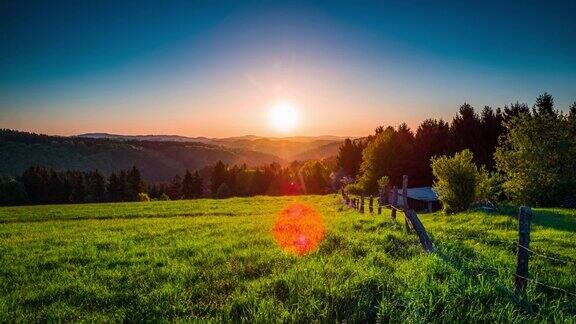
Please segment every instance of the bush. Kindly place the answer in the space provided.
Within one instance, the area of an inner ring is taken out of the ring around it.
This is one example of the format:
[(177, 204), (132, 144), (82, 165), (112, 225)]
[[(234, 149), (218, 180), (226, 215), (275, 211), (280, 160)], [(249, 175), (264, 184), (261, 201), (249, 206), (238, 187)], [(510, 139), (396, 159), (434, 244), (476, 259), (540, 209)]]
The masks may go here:
[(170, 201), (170, 197), (165, 193), (161, 193), (163, 194), (157, 199), (160, 201)]
[(360, 195), (364, 193), (364, 187), (358, 183), (356, 182), (346, 185), (345, 190), (345, 191), (352, 195)]
[(383, 176), (377, 181), (378, 185), (378, 189), (381, 190), (383, 190), (388, 184), (389, 183), (389, 179), (388, 176)]
[(230, 190), (227, 184), (226, 183), (222, 183), (218, 188), (216, 193), (216, 197), (219, 198), (226, 198), (230, 196)]
[(490, 191), (490, 186), (488, 174), (483, 168), (477, 168), (473, 161), (473, 154), (468, 149), (455, 154), (453, 157), (442, 156), (432, 159), (432, 171), (436, 179), (434, 183), (434, 188), (438, 194), (439, 198), (443, 205), (444, 212), (449, 214), (467, 210), (473, 202), (481, 200), (487, 199)]
[(29, 200), (25, 188), (23, 184), (13, 179), (0, 177), (0, 205), (21, 205), (29, 203)]
[(150, 200), (150, 198), (148, 194), (146, 193), (139, 193), (137, 196), (137, 201), (142, 202), (149, 202)]

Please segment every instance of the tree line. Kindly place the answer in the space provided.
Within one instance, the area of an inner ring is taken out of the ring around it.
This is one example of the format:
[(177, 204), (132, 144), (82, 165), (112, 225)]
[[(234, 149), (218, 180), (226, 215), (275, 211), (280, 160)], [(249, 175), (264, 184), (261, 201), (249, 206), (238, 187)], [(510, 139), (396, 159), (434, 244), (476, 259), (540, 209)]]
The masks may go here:
[[(221, 198), (234, 196), (323, 194), (337, 190), (344, 184), (350, 192), (373, 194), (384, 184), (401, 186), (402, 175), (410, 175), (410, 186), (431, 186), (437, 182), (431, 163), (433, 157), (452, 156), (465, 150), (470, 152), (458, 157), (459, 161), (472, 161), (482, 176), (487, 171), (490, 184), (489, 190), (493, 197), (539, 206), (576, 205), (576, 102), (564, 113), (557, 111), (551, 94), (545, 93), (538, 97), (531, 109), (527, 104), (517, 103), (494, 109), (486, 106), (479, 113), (468, 103), (463, 104), (454, 118), (449, 122), (439, 119), (428, 119), (422, 122), (414, 132), (406, 125), (377, 127), (373, 135), (362, 138), (345, 140), (335, 158), (320, 161), (314, 160), (305, 162), (295, 161), (285, 166), (275, 163), (254, 167), (243, 165), (228, 165), (220, 161), (209, 167), (175, 176), (170, 182), (146, 184), (137, 167), (105, 175), (98, 171), (60, 171), (40, 166), (31, 166), (18, 178), (0, 177), (0, 204), (4, 205), (29, 203), (34, 204), (132, 201), (151, 199), (172, 200), (206, 197)], [(440, 162), (437, 169), (450, 173), (449, 167), (440, 168)], [(44, 140), (40, 137), (33, 140)]]
[(216, 164), (202, 170), (192, 172), (188, 169), (184, 175), (176, 175), (169, 183), (146, 183), (137, 167), (111, 173), (106, 176), (98, 170), (86, 171), (61, 171), (41, 166), (31, 166), (18, 178), (0, 177), (0, 205), (85, 203), (98, 202), (116, 202), (191, 199), (204, 197), (221, 198), (236, 196), (275, 195), (324, 194), (330, 191), (330, 170), (323, 161), (294, 162), (286, 167), (273, 163), (251, 169), (244, 164), (229, 166), (219, 160)]
[[(387, 179), (389, 185), (401, 185), (403, 175), (410, 175), (411, 186), (430, 186), (437, 183), (438, 177), (434, 175), (431, 163), (434, 157), (453, 156), (460, 152), (468, 151), (445, 165), (462, 165), (467, 158), (474, 163), (479, 173), (488, 183), (482, 191), (484, 196), (490, 196), (495, 199), (506, 199), (518, 203), (530, 204), (534, 206), (576, 206), (576, 103), (572, 104), (565, 114), (556, 109), (553, 97), (547, 93), (542, 93), (531, 108), (527, 104), (517, 103), (501, 108), (484, 107), (479, 114), (467, 103), (463, 104), (451, 122), (446, 122), (441, 119), (429, 119), (422, 122), (414, 133), (405, 123), (397, 127), (378, 127), (372, 136), (354, 140), (347, 139), (341, 147), (337, 159), (338, 177), (351, 193), (375, 194), (381, 185), (378, 180)], [(442, 170), (442, 174), (449, 174), (455, 170)]]

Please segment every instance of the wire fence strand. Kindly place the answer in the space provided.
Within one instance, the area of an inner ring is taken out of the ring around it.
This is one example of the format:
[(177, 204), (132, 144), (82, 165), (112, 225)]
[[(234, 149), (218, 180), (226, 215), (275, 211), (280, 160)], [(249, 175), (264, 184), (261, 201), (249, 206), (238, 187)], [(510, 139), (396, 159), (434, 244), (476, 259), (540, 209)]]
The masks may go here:
[(537, 252), (531, 249), (519, 244), (517, 244), (519, 248), (521, 248), (527, 251), (533, 255), (537, 256), (554, 261), (566, 264), (576, 265), (576, 262), (561, 259), (553, 257), (550, 256), (542, 253)]
[(529, 278), (519, 275), (516, 274), (517, 277), (524, 279), (537, 285), (538, 285), (551, 289), (561, 291), (569, 295), (576, 297), (576, 293), (573, 293), (566, 290), (565, 289), (549, 285), (541, 282), (534, 279)]

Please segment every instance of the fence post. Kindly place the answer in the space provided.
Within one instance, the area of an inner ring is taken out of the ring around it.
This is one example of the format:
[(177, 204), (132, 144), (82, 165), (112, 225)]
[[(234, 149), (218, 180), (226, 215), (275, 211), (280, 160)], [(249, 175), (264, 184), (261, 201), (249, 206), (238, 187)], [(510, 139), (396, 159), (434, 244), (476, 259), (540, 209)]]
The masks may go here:
[(402, 188), (403, 202), (403, 207), (406, 211), (407, 210), (409, 209), (407, 192), (408, 182), (408, 177), (407, 175), (403, 175), (403, 184)]
[(408, 221), (411, 223), (414, 230), (418, 236), (423, 248), (427, 252), (433, 252), (433, 247), (432, 242), (427, 233), (423, 225), (417, 216), (416, 212), (413, 210), (404, 210), (405, 218), (408, 225)]
[(365, 203), (364, 194), (362, 194), (360, 200), (360, 213), (364, 213), (364, 207)]
[(521, 206), (519, 212), (519, 236), (518, 240), (517, 263), (515, 283), (516, 289), (516, 293), (522, 293), (526, 290), (528, 283), (528, 269), (529, 253), (530, 231), (530, 223), (532, 216), (532, 212), (529, 206)]
[(378, 203), (378, 214), (379, 216), (382, 212), (382, 207), (384, 203), (384, 194), (386, 191), (386, 187), (382, 187), (384, 188), (380, 188), (379, 192)]
[(391, 216), (394, 221), (396, 218), (396, 210), (398, 203), (397, 186), (393, 186), (392, 201), (392, 203)]
[(373, 212), (373, 202), (374, 198), (373, 200), (374, 197), (371, 195), (370, 194), (369, 201), (369, 213), (372, 214)]
[[(403, 184), (402, 191), (403, 201), (403, 205), (404, 211), (407, 211), (409, 208), (407, 192), (408, 181), (408, 177), (407, 175), (403, 175)], [(405, 217), (405, 229), (407, 233), (411, 233), (411, 230), (408, 218)]]

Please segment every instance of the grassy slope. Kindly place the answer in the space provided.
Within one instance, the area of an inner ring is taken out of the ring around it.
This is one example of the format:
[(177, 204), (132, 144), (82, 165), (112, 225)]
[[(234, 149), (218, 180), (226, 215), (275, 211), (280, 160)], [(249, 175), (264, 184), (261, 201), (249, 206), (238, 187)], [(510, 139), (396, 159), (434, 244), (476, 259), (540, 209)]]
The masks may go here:
[[(398, 224), (391, 221), (387, 210), (382, 217), (362, 215), (342, 207), (335, 196), (277, 197), (264, 197), (168, 202), (0, 208), (0, 322), (11, 320), (121, 320), (193, 318), (264, 321), (277, 320), (310, 322), (315, 319), (326, 321), (346, 319), (353, 321), (376, 319), (413, 322), (440, 321), (576, 321), (576, 302), (561, 293), (530, 286), (527, 303), (518, 306), (511, 297), (515, 259), (516, 220), (510, 216), (469, 213), (448, 217), (435, 214), (421, 216), (438, 249), (438, 253), (427, 255), (422, 253), (416, 237), (404, 234), (401, 216)], [(271, 231), (277, 212), (294, 200), (310, 203), (324, 215), (326, 235), (318, 250), (302, 258), (286, 254), (276, 247)], [(566, 210), (538, 210), (533, 223), (532, 248), (576, 263), (576, 214)], [(530, 264), (531, 275), (536, 279), (576, 293), (576, 265), (552, 264), (535, 257)]]

